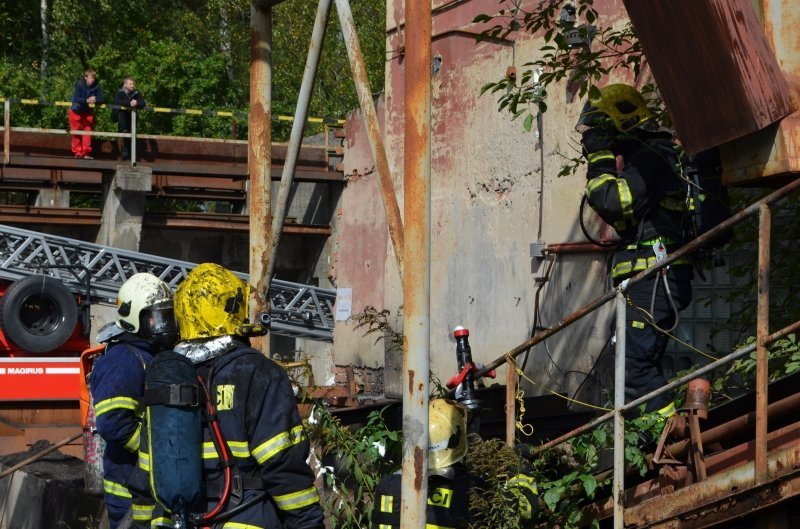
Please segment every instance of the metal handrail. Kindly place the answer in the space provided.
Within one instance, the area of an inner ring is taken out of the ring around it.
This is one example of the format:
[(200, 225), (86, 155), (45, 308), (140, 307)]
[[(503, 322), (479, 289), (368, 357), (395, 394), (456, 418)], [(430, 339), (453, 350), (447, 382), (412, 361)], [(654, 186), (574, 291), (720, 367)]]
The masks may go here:
[[(800, 329), (800, 321), (771, 334), (768, 329), (769, 293), (769, 266), (771, 227), (771, 204), (800, 188), (800, 179), (796, 179), (740, 211), (714, 228), (690, 242), (653, 266), (624, 281), (614, 289), (567, 316), (558, 323), (544, 330), (488, 364), (477, 373), (476, 377), (482, 376), (504, 363), (529, 350), (533, 346), (554, 335), (613, 299), (616, 301), (617, 331), (617, 342), (615, 354), (615, 395), (614, 410), (537, 448), (536, 453), (566, 441), (611, 419), (615, 418), (614, 439), (614, 476), (613, 481), (614, 529), (623, 529), (624, 453), (624, 413), (659, 395), (756, 350), (756, 425), (754, 479), (757, 484), (763, 483), (768, 479), (767, 456), (767, 375), (768, 363), (767, 344)], [(755, 342), (740, 348), (720, 359), (643, 396), (627, 404), (624, 403), (625, 359), (625, 304), (624, 291), (632, 285), (643, 280), (677, 260), (690, 254), (755, 213), (759, 214), (759, 228), (757, 330)], [(511, 409), (515, 397), (508, 395), (507, 409)], [(514, 421), (516, 417), (510, 416), (507, 420)]]
[[(113, 138), (130, 138), (131, 143), (130, 162), (132, 167), (136, 167), (136, 142), (137, 136), (136, 132), (137, 122), (137, 111), (123, 107), (119, 108), (124, 111), (131, 111), (131, 131), (127, 133), (100, 131), (64, 130), (58, 129), (42, 129), (22, 127), (15, 127), (14, 130), (25, 132), (43, 132), (84, 136), (112, 137)], [(12, 128), (10, 125), (10, 118), (11, 108), (9, 99), (4, 99), (3, 154), (3, 164), (8, 164), (10, 161), (10, 135)]]

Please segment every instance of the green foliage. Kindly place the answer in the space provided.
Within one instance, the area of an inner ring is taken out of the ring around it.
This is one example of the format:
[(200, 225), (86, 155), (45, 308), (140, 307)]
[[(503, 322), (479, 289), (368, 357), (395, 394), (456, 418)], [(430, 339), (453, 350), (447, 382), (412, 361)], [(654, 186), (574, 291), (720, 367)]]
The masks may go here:
[(470, 527), (512, 528), (521, 526), (521, 519), (516, 498), (506, 485), (509, 479), (520, 473), (520, 457), (503, 442), (497, 439), (490, 439), (482, 441), (471, 440), (465, 462), (469, 474), (478, 478), (474, 487), (469, 491), (468, 502), (471, 517), (479, 522), (470, 525)]
[[(68, 101), (75, 82), (89, 66), (95, 69), (108, 100), (112, 98), (125, 75), (132, 75), (150, 107), (226, 110), (247, 113), (249, 108), (250, 0), (213, 0), (164, 2), (147, 0), (124, 4), (101, 0), (46, 0), (48, 47), (42, 34), (41, 0), (20, 0), (0, 7), (0, 97), (43, 98), (49, 101)], [(282, 2), (273, 8), (273, 115), (294, 115), (294, 113), (318, 2)], [(358, 104), (347, 56), (338, 26), (338, 17), (333, 7), (308, 115), (340, 119)], [(373, 91), (383, 88), (385, 0), (366, 0), (353, 4), (353, 13)], [(192, 116), (141, 112), (140, 130), (144, 133), (231, 138), (231, 118)], [(67, 128), (66, 108), (14, 105), (12, 112), (12, 126)], [(276, 141), (287, 140), (292, 123), (274, 121), (273, 136)], [(106, 111), (99, 111), (96, 130), (116, 130)], [(247, 137), (247, 123), (240, 120), (235, 126), (239, 140)], [(43, 60), (48, 64), (44, 78), (39, 75)], [(319, 133), (321, 125), (308, 128), (306, 133)]]
[[(393, 352), (398, 353), (402, 352), (403, 344), (403, 334), (395, 329), (393, 324), (388, 321), (391, 313), (387, 308), (379, 311), (374, 307), (367, 305), (362, 312), (352, 315), (352, 318), (356, 323), (355, 329), (366, 328), (364, 332), (364, 337), (373, 334), (377, 334), (375, 344), (384, 341), (387, 352)], [(401, 316), (402, 306), (399, 306), (395, 315), (395, 322), (401, 321)]]
[[(500, 9), (496, 15), (480, 14), (473, 21), (477, 23), (490, 23), (490, 27), (482, 32), (478, 40), (497, 38), (512, 38), (520, 32), (539, 34), (543, 39), (539, 57), (522, 65), (523, 69), (519, 77), (508, 77), (484, 84), (480, 93), (498, 94), (498, 111), (511, 113), (513, 120), (524, 115), (523, 126), (525, 130), (531, 130), (534, 112), (546, 112), (547, 89), (556, 83), (567, 81), (569, 92), (582, 97), (596, 95), (596, 84), (613, 70), (621, 68), (631, 70), (635, 77), (639, 74), (643, 56), (642, 49), (630, 23), (620, 27), (595, 26), (600, 17), (591, 0), (546, 0), (536, 3), (531, 11), (523, 10), (520, 0), (502, 0)], [(655, 87), (651, 85), (643, 88), (645, 94), (655, 92)]]
[[(712, 401), (716, 403), (731, 399), (755, 387), (755, 379), (757, 367), (756, 353), (754, 349), (750, 354), (733, 362), (729, 367), (712, 380), (711, 387)], [(784, 338), (777, 340), (768, 346), (768, 381), (773, 381), (790, 374), (800, 371), (800, 347), (797, 340), (797, 335), (793, 333)], [(751, 336), (740, 346), (749, 345), (755, 343), (755, 337)]]
[(366, 529), (371, 527), (372, 506), (375, 499), (374, 491), (381, 478), (399, 468), (399, 456), (402, 444), (400, 433), (388, 430), (383, 417), (383, 410), (369, 413), (366, 424), (352, 432), (324, 407), (316, 406), (310, 419), (306, 423), (306, 429), (318, 460), (324, 462), (331, 458), (335, 460), (336, 471), (326, 466), (324, 476), (326, 489), (322, 503), (330, 529)]
[[(584, 513), (584, 508), (604, 494), (609, 495), (613, 476), (610, 470), (613, 445), (613, 430), (610, 424), (604, 424), (591, 431), (544, 452), (534, 462), (534, 472), (541, 499), (546, 507), (538, 515), (538, 527), (573, 529), (584, 527), (599, 528), (598, 520), (588, 519)], [(627, 467), (643, 476), (648, 472), (646, 454), (641, 448), (643, 444), (659, 437), (664, 425), (664, 419), (656, 414), (643, 414), (636, 419), (625, 421), (625, 460)]]

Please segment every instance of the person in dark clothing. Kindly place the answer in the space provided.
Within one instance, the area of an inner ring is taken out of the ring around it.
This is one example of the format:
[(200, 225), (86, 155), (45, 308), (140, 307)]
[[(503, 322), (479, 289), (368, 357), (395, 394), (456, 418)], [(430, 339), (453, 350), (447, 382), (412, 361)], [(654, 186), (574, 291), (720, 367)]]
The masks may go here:
[[(614, 228), (622, 241), (614, 252), (611, 274), (615, 286), (653, 265), (685, 244), (688, 223), (687, 182), (682, 172), (682, 162), (671, 132), (657, 129), (657, 124), (644, 99), (634, 87), (613, 83), (600, 90), (600, 97), (592, 99), (585, 106), (578, 124), (581, 129), (584, 154), (588, 162), (586, 197), (588, 203), (604, 221)], [(654, 275), (627, 288), (626, 325), (626, 398), (630, 402), (666, 384), (661, 363), (667, 344), (667, 332), (672, 330), (680, 311), (691, 303), (693, 268), (689, 259), (680, 259)], [(675, 406), (666, 394), (648, 401), (645, 412), (656, 411), (665, 418), (675, 413)]]
[(97, 431), (106, 443), (103, 459), (104, 496), (111, 529), (118, 528), (131, 506), (131, 493), (128, 487), (129, 478), (137, 463), (142, 424), (138, 412), (143, 393), (145, 368), (159, 351), (171, 348), (177, 340), (177, 327), (174, 316), (172, 292), (166, 283), (149, 273), (139, 273), (132, 276), (120, 287), (116, 322), (101, 331), (98, 342), (107, 344), (105, 352), (96, 362), (91, 371), (89, 385), (95, 409)]
[[(131, 129), (132, 115), (134, 111), (145, 107), (145, 101), (142, 95), (136, 88), (134, 79), (127, 75), (124, 79), (122, 87), (118, 89), (115, 95), (114, 104), (124, 107), (126, 109), (114, 109), (111, 116), (116, 118), (119, 133), (131, 133)], [(130, 152), (131, 138), (123, 138), (123, 145), (121, 151), (122, 159), (126, 160), (130, 159)]]
[[(76, 82), (71, 99), (71, 104), (68, 113), (70, 129), (89, 132), (93, 130), (94, 122), (94, 111), (91, 105), (100, 104), (105, 102), (103, 91), (98, 81), (96, 72), (90, 68), (84, 72), (84, 77)], [(91, 135), (72, 135), (71, 146), (75, 158), (92, 159)]]
[[(464, 463), (468, 451), (483, 441), (475, 434), (470, 434), (469, 444), (467, 437), (467, 409), (457, 402), (446, 399), (432, 399), (429, 404), (429, 448), (428, 495), (426, 513), (426, 526), (442, 529), (460, 529), (470, 527), (489, 527), (470, 507), (470, 496), (475, 493), (490, 497), (488, 476), (480, 476)], [(523, 471), (522, 465), (515, 465), (504, 485), (507, 492), (502, 499), (503, 505), (513, 505), (517, 512), (515, 518), (519, 527), (531, 527), (538, 504), (538, 492), (536, 484), (529, 472)], [(398, 472), (382, 478), (375, 490), (375, 500), (371, 519), (372, 529), (399, 529), (400, 522), (402, 475)], [(493, 468), (492, 473), (498, 473), (501, 469)]]
[[(174, 350), (193, 362), (209, 393), (216, 423), (203, 418), (203, 445), (201, 449), (206, 502), (204, 513), (171, 511), (159, 498), (159, 491), (151, 489), (152, 477), (157, 475), (155, 447), (146, 440), (159, 425), (147, 423), (139, 451), (139, 464), (134, 477), (133, 524), (142, 529), (158, 526), (175, 527), (187, 517), (194, 519), (199, 514), (204, 520), (201, 526), (279, 529), (323, 529), (324, 520), (313, 473), (306, 460), (310, 451), (289, 379), (284, 369), (249, 345), (248, 336), (253, 334), (253, 326), (248, 324), (249, 286), (232, 272), (217, 264), (205, 263), (192, 270), (176, 290), (175, 309), (182, 340)], [(228, 494), (223, 476), (227, 467), (239, 476), (233, 485), (239, 489)], [(221, 446), (228, 445), (233, 465), (225, 464), (225, 454), (219, 454), (215, 440)], [(215, 511), (219, 514), (208, 521), (204, 516)], [(180, 442), (182, 432), (175, 432), (176, 442)]]

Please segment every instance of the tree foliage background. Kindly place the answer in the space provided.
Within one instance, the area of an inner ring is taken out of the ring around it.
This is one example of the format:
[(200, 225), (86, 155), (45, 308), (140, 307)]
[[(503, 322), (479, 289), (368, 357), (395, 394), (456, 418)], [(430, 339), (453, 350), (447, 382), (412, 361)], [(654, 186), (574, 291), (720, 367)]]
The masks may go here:
[[(177, 0), (170, 2), (151, 0), (123, 3), (100, 0), (18, 0), (0, 3), (0, 97), (41, 99), (52, 101), (67, 101), (74, 85), (88, 67), (96, 70), (107, 98), (111, 98), (125, 75), (132, 75), (150, 106), (247, 112), (249, 99), (250, 0)], [(273, 115), (293, 115), (318, 3), (288, 0), (273, 7)], [(336, 10), (332, 7), (309, 115), (327, 118), (341, 118), (358, 104)], [(383, 88), (385, 0), (354, 0), (352, 8), (373, 92)], [(231, 137), (231, 122), (226, 118), (148, 113), (142, 114), (142, 128), (149, 133)], [(12, 126), (68, 127), (65, 107), (24, 106), (14, 109)], [(287, 139), (291, 125), (287, 121), (273, 123), (274, 139)], [(246, 120), (241, 116), (235, 126), (237, 138), (247, 137)], [(99, 112), (99, 129), (112, 129), (108, 112)]]

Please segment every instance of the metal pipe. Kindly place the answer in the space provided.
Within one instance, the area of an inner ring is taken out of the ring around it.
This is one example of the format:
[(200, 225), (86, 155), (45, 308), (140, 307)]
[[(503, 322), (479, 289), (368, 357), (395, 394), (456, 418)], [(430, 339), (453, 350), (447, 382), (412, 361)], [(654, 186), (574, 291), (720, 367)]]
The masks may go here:
[[(251, 0), (250, 14), (250, 111), (248, 121), (248, 154), (250, 238), (250, 281), (253, 286), (251, 297), (251, 309), (253, 314), (269, 311), (268, 285), (270, 281), (263, 272), (269, 268), (271, 237), (269, 229), (271, 214), (271, 105), (272, 59), (271, 55), (272, 39), (272, 5), (255, 0)], [(269, 347), (269, 340), (253, 340), (253, 345), (267, 355)]]
[(767, 415), (768, 397), (768, 350), (765, 340), (769, 332), (769, 290), (771, 231), (771, 211), (768, 204), (760, 204), (757, 291), (756, 359), (756, 424), (755, 447), (755, 481), (758, 485), (768, 480), (767, 447), (768, 419)]
[[(755, 344), (751, 343), (736, 350), (730, 354), (682, 377), (650, 393), (630, 402), (623, 407), (623, 411), (635, 408), (652, 398), (673, 389), (694, 379), (753, 352), (756, 348)], [(615, 413), (611, 411), (577, 428), (539, 446), (533, 451), (534, 455), (558, 445), (599, 425), (613, 418)], [(800, 330), (800, 320), (766, 337), (766, 343), (771, 343), (790, 334)]]
[(404, 70), (404, 210), (406, 243), (403, 248), (403, 261), (407, 268), (402, 276), (404, 299), (403, 404), (403, 457), (400, 525), (402, 529), (425, 529), (428, 492), (428, 411), (430, 344), (430, 271), (431, 249), (431, 40), (432, 23), (430, 0), (406, 0), (406, 13), (416, 23), (408, 28), (409, 49)]
[(505, 412), (506, 414), (506, 445), (512, 447), (515, 445), (516, 422), (516, 389), (517, 381), (516, 364), (513, 359), (509, 358), (507, 362), (506, 402)]
[(624, 444), (624, 417), (621, 410), (625, 403), (626, 313), (626, 301), (622, 290), (618, 290), (616, 294), (615, 306), (616, 316), (616, 334), (614, 390), (614, 454), (613, 497), (614, 529), (624, 529), (624, 510), (623, 506), (624, 492), (624, 473), (625, 467)]
[[(378, 179), (387, 222), (388, 229), (401, 279), (404, 275), (403, 270), (404, 239), (403, 222), (400, 212), (389, 167), (388, 160), (383, 142), (361, 48), (348, 0), (336, 0), (336, 6), (352, 71), (361, 110), (363, 116)], [(405, 71), (410, 71), (406, 66)]]
[(130, 140), (131, 144), (130, 149), (130, 158), (131, 166), (135, 168), (137, 158), (136, 141), (137, 119), (138, 114), (135, 110), (131, 110), (131, 125)]
[[(615, 245), (603, 246), (590, 242), (567, 242), (563, 243), (554, 243), (546, 245), (545, 252), (557, 254), (576, 253), (588, 253), (613, 251), (615, 249)], [(619, 243), (619, 240), (601, 240), (600, 243)]]
[(296, 108), (277, 198), (272, 218), (271, 245), (270, 256), (265, 274), (269, 282), (273, 277), (281, 233), (284, 226), (289, 197), (294, 178), (296, 167), (308, 114), (312, 92), (318, 68), (331, 6), (331, 0), (319, 0), (318, 6)]
[[(788, 184), (737, 213), (710, 230), (674, 252), (665, 259), (658, 262), (656, 266), (647, 269), (628, 279), (628, 285), (636, 283), (650, 276), (659, 270), (677, 260), (687, 256), (719, 235), (759, 210), (761, 204), (769, 204), (800, 188), (800, 179), (796, 179)], [(488, 372), (504, 363), (507, 356), (515, 357), (524, 352), (534, 345), (555, 334), (570, 324), (614, 298), (616, 292), (612, 290), (569, 315), (557, 324), (552, 326), (524, 342), (486, 365), (476, 373), (476, 377), (485, 376)]]
[(10, 101), (5, 98), (4, 105), (4, 160), (3, 164), (8, 164), (10, 160), (10, 129), (11, 131), (10, 122)]

